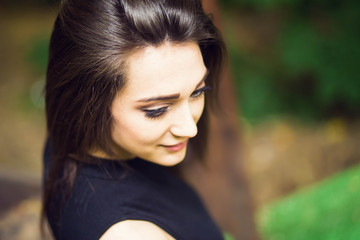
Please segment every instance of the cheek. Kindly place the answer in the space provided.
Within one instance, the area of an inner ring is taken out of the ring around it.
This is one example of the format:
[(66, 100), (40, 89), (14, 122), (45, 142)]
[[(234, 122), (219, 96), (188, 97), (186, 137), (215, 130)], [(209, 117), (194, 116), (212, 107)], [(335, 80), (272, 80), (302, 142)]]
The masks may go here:
[(114, 116), (112, 127), (113, 126), (112, 136), (114, 140), (120, 145), (127, 145), (132, 143), (135, 144), (142, 144), (151, 143), (160, 139), (166, 130), (163, 125), (157, 124), (151, 120), (147, 119), (141, 114), (134, 114), (127, 117), (122, 117), (122, 118)]

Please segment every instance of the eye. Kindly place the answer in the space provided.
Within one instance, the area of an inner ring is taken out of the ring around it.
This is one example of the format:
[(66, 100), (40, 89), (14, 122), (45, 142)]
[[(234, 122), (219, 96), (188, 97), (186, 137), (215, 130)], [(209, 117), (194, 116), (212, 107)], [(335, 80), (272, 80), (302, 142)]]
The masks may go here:
[(152, 119), (155, 119), (160, 117), (164, 115), (167, 111), (169, 107), (167, 106), (168, 107), (164, 107), (153, 109), (143, 109), (141, 110), (145, 112), (145, 117)]
[(202, 97), (204, 94), (206, 92), (212, 89), (210, 88), (212, 87), (206, 86), (203, 87), (199, 89), (194, 91), (191, 95), (192, 98), (196, 99)]

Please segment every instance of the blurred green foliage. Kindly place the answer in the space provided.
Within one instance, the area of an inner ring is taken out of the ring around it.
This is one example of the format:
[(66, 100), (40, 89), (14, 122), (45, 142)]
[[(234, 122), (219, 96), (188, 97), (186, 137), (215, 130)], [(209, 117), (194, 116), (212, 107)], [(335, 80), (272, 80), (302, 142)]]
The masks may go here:
[(27, 61), (31, 66), (34, 71), (35, 72), (41, 75), (44, 75), (46, 71), (48, 59), (48, 51), (50, 40), (50, 36), (47, 36), (44, 35), (40, 36), (35, 37), (37, 38), (32, 39), (29, 45), (29, 49), (26, 56), (27, 60)]
[(280, 16), (279, 29), (271, 46), (266, 46), (266, 51), (260, 50), (255, 54), (238, 43), (229, 40), (229, 48), (238, 87), (241, 111), (245, 118), (253, 122), (260, 122), (275, 115), (290, 115), (302, 119), (314, 121), (325, 119), (331, 117), (343, 117), (349, 119), (353, 119), (360, 116), (360, 73), (359, 69), (360, 57), (360, 1), (350, 0), (221, 0), (225, 9), (236, 9), (252, 13), (257, 16), (270, 13)]
[(342, 239), (351, 240), (355, 240), (360, 239), (360, 174), (360, 165), (354, 168), (341, 173), (317, 185), (289, 196), (277, 202), (270, 204), (259, 211), (258, 217), (259, 229), (265, 239), (278, 240), (301, 240), (305, 239), (310, 240), (338, 240)]

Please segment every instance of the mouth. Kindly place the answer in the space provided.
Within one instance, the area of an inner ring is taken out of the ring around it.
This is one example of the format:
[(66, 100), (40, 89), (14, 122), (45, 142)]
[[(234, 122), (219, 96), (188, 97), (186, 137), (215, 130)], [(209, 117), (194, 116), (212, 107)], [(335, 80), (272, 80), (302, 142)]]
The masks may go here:
[(184, 141), (184, 142), (173, 145), (163, 145), (163, 147), (166, 147), (164, 148), (172, 152), (176, 152), (181, 150), (185, 148), (187, 146), (188, 140)]

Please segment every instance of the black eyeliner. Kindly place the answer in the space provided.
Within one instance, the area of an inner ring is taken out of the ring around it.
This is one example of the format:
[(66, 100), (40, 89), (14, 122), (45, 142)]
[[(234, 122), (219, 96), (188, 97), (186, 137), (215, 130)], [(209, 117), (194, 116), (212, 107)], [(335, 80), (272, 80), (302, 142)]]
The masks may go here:
[(161, 117), (164, 113), (166, 113), (169, 107), (160, 107), (162, 108), (150, 109), (143, 109), (141, 110), (145, 112), (145, 116), (148, 118), (154, 119), (157, 118)]

